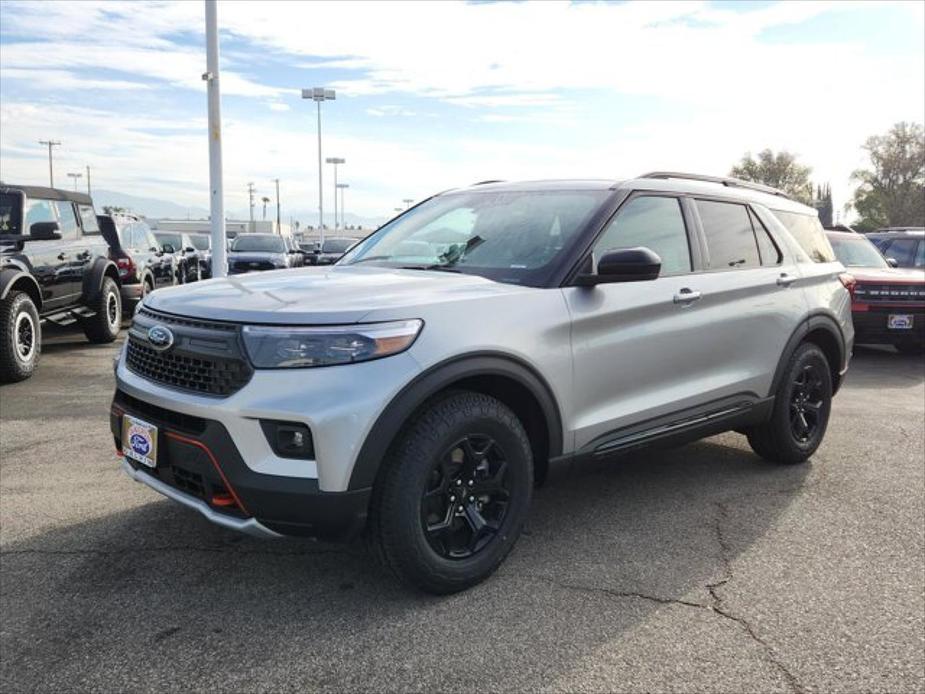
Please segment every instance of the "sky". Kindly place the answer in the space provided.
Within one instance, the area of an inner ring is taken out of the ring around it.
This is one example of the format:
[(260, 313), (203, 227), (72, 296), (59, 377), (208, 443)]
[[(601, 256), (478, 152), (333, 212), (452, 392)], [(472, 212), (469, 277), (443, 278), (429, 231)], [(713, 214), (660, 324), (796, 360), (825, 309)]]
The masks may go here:
[[(247, 182), (254, 182), (258, 197), (274, 197), (272, 178), (280, 178), (282, 214), (315, 223), (318, 187), (315, 103), (301, 99), (302, 87), (325, 86), (336, 90), (336, 100), (322, 105), (323, 156), (346, 158), (338, 177), (349, 185), (344, 203), (348, 213), (386, 219), (401, 202), (486, 179), (627, 178), (656, 169), (725, 175), (746, 151), (787, 149), (812, 168), (814, 182), (831, 183), (837, 209), (849, 200), (851, 171), (866, 164), (861, 144), (901, 120), (925, 122), (925, 2), (515, 2), (219, 2), (225, 194), (228, 216), (248, 213)], [(0, 179), (8, 182), (48, 184), (47, 150), (37, 141), (55, 139), (56, 184), (71, 185), (65, 174), (91, 166), (94, 186), (208, 209), (204, 2), (27, 2), (0, 0)], [(325, 209), (333, 200), (331, 166), (324, 167)]]

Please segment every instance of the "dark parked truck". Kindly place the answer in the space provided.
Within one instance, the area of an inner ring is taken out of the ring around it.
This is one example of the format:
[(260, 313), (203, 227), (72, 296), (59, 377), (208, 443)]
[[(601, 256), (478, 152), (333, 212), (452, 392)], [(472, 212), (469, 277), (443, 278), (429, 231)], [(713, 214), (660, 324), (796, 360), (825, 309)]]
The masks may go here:
[(41, 352), (41, 324), (46, 321), (62, 325), (79, 323), (90, 342), (102, 343), (115, 341), (121, 323), (120, 279), (117, 264), (109, 258), (109, 248), (101, 233), (91, 198), (84, 194), (43, 187), (6, 185), (0, 187), (0, 380), (6, 382), (22, 380), (32, 376)]

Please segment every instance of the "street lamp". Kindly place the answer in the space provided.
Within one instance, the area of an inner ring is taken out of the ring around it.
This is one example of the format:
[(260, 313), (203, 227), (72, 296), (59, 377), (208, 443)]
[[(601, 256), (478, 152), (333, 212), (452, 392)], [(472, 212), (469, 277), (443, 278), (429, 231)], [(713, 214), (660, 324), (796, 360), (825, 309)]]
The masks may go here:
[(68, 177), (73, 179), (74, 183), (74, 190), (77, 191), (78, 179), (82, 178), (83, 174), (81, 173), (70, 173), (70, 172), (66, 174)]
[(406, 207), (406, 209), (409, 209), (411, 205), (414, 201), (413, 199), (403, 199), (403, 203), (405, 203)]
[(344, 194), (345, 189), (349, 188), (349, 184), (341, 183), (336, 186), (340, 190), (341, 194), (341, 202), (340, 219), (342, 228), (346, 228), (344, 213)]
[(317, 110), (318, 163), (319, 187), (319, 223), (320, 241), (323, 246), (324, 238), (323, 209), (322, 170), (321, 122), (321, 102), (328, 100), (335, 100), (336, 95), (334, 90), (317, 87), (309, 89), (302, 89), (302, 99), (311, 99), (316, 102)]
[(344, 164), (346, 160), (344, 158), (330, 157), (325, 159), (326, 163), (334, 165), (334, 185), (335, 191), (334, 202), (334, 230), (336, 231), (338, 227), (337, 202), (337, 191), (338, 187), (337, 180), (337, 166), (340, 164)]

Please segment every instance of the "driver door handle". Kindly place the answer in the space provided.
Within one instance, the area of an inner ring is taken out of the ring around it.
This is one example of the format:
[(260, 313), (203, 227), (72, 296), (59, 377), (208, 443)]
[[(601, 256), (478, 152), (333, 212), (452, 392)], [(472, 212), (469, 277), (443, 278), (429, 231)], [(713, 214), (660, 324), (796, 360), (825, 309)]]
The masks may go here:
[(787, 273), (781, 273), (776, 282), (777, 285), (783, 287), (789, 287), (796, 279), (796, 277)]
[(675, 304), (679, 304), (688, 305), (695, 301), (700, 299), (702, 295), (699, 291), (692, 290), (688, 288), (682, 288), (678, 293), (674, 295), (673, 300)]
[(69, 257), (68, 253), (62, 252), (58, 254), (57, 259), (61, 261), (62, 261)]

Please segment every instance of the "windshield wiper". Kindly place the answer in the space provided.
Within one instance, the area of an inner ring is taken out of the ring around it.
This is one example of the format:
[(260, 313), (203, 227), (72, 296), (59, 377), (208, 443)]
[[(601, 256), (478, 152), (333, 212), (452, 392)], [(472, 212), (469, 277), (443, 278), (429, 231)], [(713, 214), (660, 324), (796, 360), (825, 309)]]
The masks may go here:
[(373, 256), (361, 258), (350, 263), (350, 265), (363, 263), (366, 262), (378, 260), (389, 260), (393, 257), (389, 255), (377, 255)]

